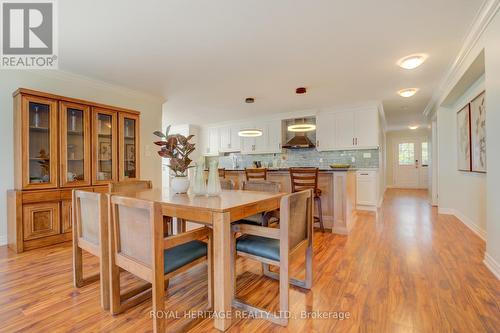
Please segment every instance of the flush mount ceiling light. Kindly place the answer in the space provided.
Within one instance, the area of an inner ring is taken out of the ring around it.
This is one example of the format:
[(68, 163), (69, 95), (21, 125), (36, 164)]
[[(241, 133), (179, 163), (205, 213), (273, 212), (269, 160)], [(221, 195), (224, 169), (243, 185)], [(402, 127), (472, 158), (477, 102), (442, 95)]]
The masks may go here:
[(416, 88), (407, 88), (409, 89), (404, 89), (397, 92), (401, 97), (406, 97), (404, 98), (412, 97), (414, 95), (418, 92), (418, 89)]
[(305, 124), (297, 124), (289, 125), (287, 128), (288, 131), (293, 132), (306, 132), (313, 131), (316, 129), (316, 125), (312, 124), (307, 124), (303, 123)]
[(402, 68), (410, 70), (414, 69), (420, 66), (426, 60), (428, 56), (425, 54), (415, 54), (408, 56), (401, 59), (396, 64)]
[(305, 94), (307, 91), (308, 90), (304, 87), (299, 87), (297, 88), (296, 89), (296, 94)]
[(258, 137), (263, 135), (263, 134), (262, 130), (258, 129), (243, 129), (238, 132), (238, 135), (241, 137)]
[(249, 103), (254, 103), (255, 99), (251, 97), (247, 97), (245, 100), (245, 102), (251, 104)]
[(407, 127), (411, 130), (415, 130), (419, 128), (419, 126), (417, 125), (411, 125)]

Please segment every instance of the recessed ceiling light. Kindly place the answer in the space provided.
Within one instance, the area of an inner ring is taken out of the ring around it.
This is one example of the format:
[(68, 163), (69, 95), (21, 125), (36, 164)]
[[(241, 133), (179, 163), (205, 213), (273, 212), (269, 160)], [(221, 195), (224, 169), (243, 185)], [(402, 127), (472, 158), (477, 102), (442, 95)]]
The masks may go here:
[(411, 125), (407, 127), (411, 130), (415, 130), (419, 128), (419, 126), (417, 125)]
[(418, 67), (427, 59), (427, 55), (423, 54), (415, 54), (408, 56), (401, 59), (396, 63), (402, 68), (410, 70)]
[(407, 88), (409, 89), (405, 89), (398, 91), (398, 94), (402, 97), (411, 97), (417, 93), (418, 92), (418, 88)]
[(263, 135), (263, 134), (262, 130), (258, 129), (243, 129), (238, 132), (238, 135), (241, 137), (258, 137)]
[(306, 132), (313, 131), (316, 129), (316, 125), (312, 124), (307, 124), (303, 123), (305, 124), (299, 124), (289, 125), (287, 128), (288, 131), (293, 132)]

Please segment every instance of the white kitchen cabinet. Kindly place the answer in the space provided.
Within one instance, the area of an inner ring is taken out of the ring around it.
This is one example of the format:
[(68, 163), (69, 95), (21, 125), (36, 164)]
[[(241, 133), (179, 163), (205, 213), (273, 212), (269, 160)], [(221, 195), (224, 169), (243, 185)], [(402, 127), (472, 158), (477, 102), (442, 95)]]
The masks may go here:
[(319, 151), (323, 151), (334, 150), (336, 147), (335, 129), (336, 123), (336, 114), (332, 112), (322, 112), (317, 115), (316, 122), (317, 129), (316, 132), (316, 149)]
[(281, 150), (281, 121), (278, 120), (274, 121), (263, 121), (245, 124), (241, 126), (241, 129), (259, 129), (264, 133), (258, 137), (243, 137), (241, 141), (241, 152), (245, 154), (279, 153)]
[(369, 110), (361, 110), (355, 112), (355, 147), (371, 148), (375, 148), (379, 146), (379, 119), (377, 110), (367, 109)]
[(376, 210), (377, 205), (378, 201), (378, 172), (374, 170), (361, 170), (356, 172), (356, 201), (357, 209), (366, 210)]
[(348, 111), (336, 111), (320, 112), (317, 116), (317, 130), (316, 134), (318, 151), (340, 150), (347, 149), (370, 149), (379, 147), (379, 133), (378, 110), (374, 108)]
[(238, 134), (240, 127), (239, 125), (229, 125), (219, 128), (219, 152), (236, 152), (240, 150), (240, 142), (241, 140)]
[(206, 156), (211, 156), (218, 155), (219, 151), (220, 139), (219, 132), (219, 128), (215, 127), (212, 127), (205, 129), (203, 137), (205, 141), (203, 148), (203, 155)]
[(335, 130), (335, 138), (336, 142), (335, 147), (338, 149), (345, 149), (354, 148), (355, 144), (355, 114), (351, 110), (346, 112), (340, 112), (336, 113)]

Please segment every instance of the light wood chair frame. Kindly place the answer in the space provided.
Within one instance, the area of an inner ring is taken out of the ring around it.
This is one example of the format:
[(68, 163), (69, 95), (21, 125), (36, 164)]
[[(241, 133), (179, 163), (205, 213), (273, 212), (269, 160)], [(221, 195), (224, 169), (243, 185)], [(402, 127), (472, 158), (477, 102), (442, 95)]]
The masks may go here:
[[(168, 280), (184, 272), (197, 265), (207, 261), (208, 269), (208, 307), (213, 308), (213, 257), (212, 253), (213, 245), (211, 228), (205, 227), (164, 238), (163, 218), (160, 204), (142, 200), (115, 195), (111, 195), (110, 222), (109, 230), (110, 244), (110, 267), (111, 313), (116, 315), (144, 301), (152, 296), (152, 313), (159, 313), (165, 311), (165, 290), (168, 286)], [(120, 244), (119, 231), (120, 225), (117, 210), (119, 205), (135, 208), (145, 209), (149, 211), (149, 221), (152, 242), (151, 246), (152, 252), (152, 262), (151, 267), (120, 252)], [(202, 257), (167, 274), (164, 273), (164, 251), (192, 240), (196, 240), (208, 238), (207, 258)], [(120, 295), (120, 268), (129, 272), (147, 282), (147, 286), (142, 286), (124, 295)], [(165, 332), (166, 324), (165, 316), (153, 316), (153, 326), (154, 332)]]
[(218, 172), (219, 178), (225, 179), (225, 170), (226, 172), (225, 168), (218, 168)]
[(254, 180), (267, 180), (267, 168), (245, 168), (245, 172), (246, 178), (247, 181)]
[[(108, 217), (108, 205), (106, 195), (98, 193), (79, 190), (73, 190), (72, 197), (73, 226), (72, 230), (73, 242), (73, 278), (75, 287), (81, 287), (95, 281), (100, 280), (100, 291), (101, 305), (106, 311), (110, 308), (109, 270)], [(80, 199), (88, 199), (95, 200), (97, 204), (97, 208), (99, 219), (98, 223), (99, 231), (99, 245), (94, 244), (83, 238), (82, 233), (81, 206)], [(85, 278), (83, 271), (83, 254), (82, 249), (99, 258), (99, 273)]]
[[(311, 289), (313, 276), (312, 266), (313, 262), (313, 194), (312, 189), (284, 196), (281, 200), (280, 219), (280, 228), (269, 228), (251, 225), (241, 224), (236, 224), (231, 227), (231, 259), (233, 263), (231, 270), (233, 306), (242, 310), (247, 311), (268, 319), (273, 322), (284, 327), (288, 324), (288, 318), (277, 316), (273, 314), (269, 315), (268, 311), (248, 304), (236, 298), (236, 256), (240, 256), (259, 261), (262, 263), (279, 267), (279, 273), (269, 272), (264, 272), (265, 275), (274, 279), (279, 280), (279, 307), (280, 313), (286, 313), (289, 309), (289, 284), (290, 284), (306, 289)], [(243, 252), (237, 251), (235, 233), (240, 233), (265, 237), (280, 240), (280, 260), (277, 261)], [(290, 196), (295, 195), (307, 195), (307, 211), (306, 226), (307, 234), (306, 238), (297, 244), (294, 248), (290, 248), (290, 231), (289, 227), (290, 217)], [(305, 280), (300, 280), (289, 277), (289, 268), (290, 262), (295, 257), (305, 251)]]

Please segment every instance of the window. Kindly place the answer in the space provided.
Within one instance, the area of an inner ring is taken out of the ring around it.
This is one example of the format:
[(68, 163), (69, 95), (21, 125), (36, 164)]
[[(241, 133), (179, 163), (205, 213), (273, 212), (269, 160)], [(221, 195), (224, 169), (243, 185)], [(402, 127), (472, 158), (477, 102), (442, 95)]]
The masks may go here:
[(422, 142), (421, 145), (421, 150), (422, 158), (421, 156), (422, 166), (424, 167), (428, 166), (429, 162), (429, 155), (428, 146), (428, 142)]
[(414, 143), (400, 143), (399, 145), (398, 154), (399, 158), (398, 158), (400, 167), (401, 166), (407, 166), (414, 165), (415, 163), (415, 151)]

